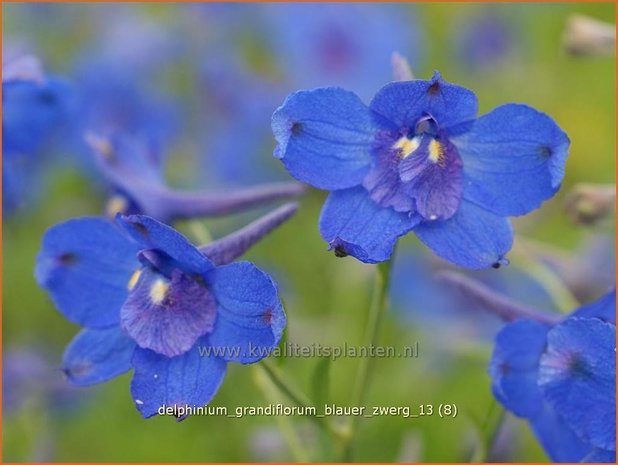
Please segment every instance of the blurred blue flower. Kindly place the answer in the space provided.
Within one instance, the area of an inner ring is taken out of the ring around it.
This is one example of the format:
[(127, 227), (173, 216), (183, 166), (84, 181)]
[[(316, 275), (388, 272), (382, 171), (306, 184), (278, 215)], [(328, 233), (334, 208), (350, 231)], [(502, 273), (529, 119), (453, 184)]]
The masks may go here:
[(410, 8), (396, 5), (379, 6), (356, 4), (341, 5), (331, 4), (233, 4), (207, 4), (190, 7), (189, 12), (199, 11), (200, 38), (208, 45), (203, 53), (206, 61), (200, 68), (200, 85), (197, 90), (202, 94), (200, 116), (203, 121), (201, 129), (204, 139), (204, 175), (210, 184), (240, 185), (249, 182), (281, 179), (285, 173), (276, 161), (264, 162), (259, 160), (274, 148), (268, 121), (273, 110), (289, 92), (300, 87), (309, 87), (333, 82), (351, 87), (367, 95), (373, 94), (382, 81), (390, 79), (390, 56), (395, 49), (415, 58), (416, 30)]
[(172, 140), (178, 129), (178, 108), (153, 87), (139, 69), (134, 68), (132, 63), (103, 56), (87, 56), (78, 63), (75, 73), (80, 99), (79, 118), (75, 132), (79, 140), (85, 132), (92, 131), (108, 136), (120, 133), (147, 139), (159, 145), (164, 145)]
[(184, 45), (171, 24), (167, 29), (159, 22), (141, 13), (133, 5), (114, 5), (97, 13), (100, 19), (92, 25), (91, 39), (79, 52), (74, 59), (72, 70), (79, 93), (79, 118), (76, 122), (75, 132), (78, 146), (83, 143), (82, 136), (85, 132), (92, 131), (105, 136), (123, 134), (144, 139), (151, 143), (163, 146), (173, 141), (182, 127), (179, 105), (168, 97), (166, 91), (167, 81), (184, 56)]
[(163, 174), (163, 161), (154, 144), (124, 135), (117, 134), (112, 137), (106, 138), (90, 133), (85, 136), (94, 153), (97, 167), (114, 192), (107, 204), (107, 216), (114, 217), (117, 213), (128, 214), (144, 214), (155, 218), (160, 221), (168, 223), (176, 219), (229, 214), (270, 202), (300, 195), (304, 189), (302, 184), (288, 182), (267, 184), (217, 192), (203, 191), (189, 191), (174, 189), (166, 185)]
[(2, 391), (2, 402), (4, 412), (9, 413), (15, 412), (29, 406), (35, 406), (41, 409), (41, 402), (49, 410), (55, 412), (69, 409), (77, 405), (76, 399), (84, 394), (76, 388), (65, 383), (60, 372), (49, 359), (47, 355), (50, 349), (39, 347), (11, 347), (3, 353), (2, 374), (3, 378)]
[(491, 11), (487, 11), (474, 17), (464, 24), (454, 29), (453, 41), (455, 45), (458, 60), (470, 71), (480, 71), (504, 62), (506, 57), (513, 51), (513, 32), (508, 22), (499, 15)]
[(239, 185), (259, 181), (270, 181), (285, 178), (285, 173), (277, 163), (266, 157), (273, 149), (272, 135), (269, 124), (270, 116), (286, 93), (282, 89), (282, 83), (253, 71), (246, 65), (231, 58), (231, 54), (226, 56), (209, 57), (208, 61), (201, 66), (200, 91), (202, 95), (203, 108), (201, 112), (204, 152), (202, 159), (204, 167), (204, 176), (210, 184)]
[(332, 191), (323, 208), (320, 220), (321, 234), (338, 256), (351, 255), (368, 264), (388, 260), (397, 238), (412, 231), (439, 256), (459, 266), (475, 269), (501, 265), (512, 245), (512, 228), (506, 217), (527, 214), (556, 193), (562, 180), (570, 140), (550, 117), (526, 105), (506, 104), (477, 119), (477, 100), (473, 91), (445, 82), (437, 72), (432, 79), (390, 83), (381, 89), (367, 107), (354, 93), (333, 87), (293, 93), (273, 115), (272, 126), (278, 144), (274, 153), (294, 177), (318, 188)]
[[(472, 340), (492, 340), (502, 321), (495, 315), (455, 287), (449, 285), (440, 279), (447, 268), (444, 262), (418, 249), (406, 248), (400, 250), (394, 263), (389, 294), (394, 308), (404, 318), (429, 329), (438, 329), (443, 332), (452, 331), (453, 336), (448, 339), (458, 340), (463, 337)], [(557, 310), (548, 291), (535, 279), (518, 267), (510, 266), (499, 272), (492, 269), (487, 269), (470, 272), (470, 277), (488, 287), (504, 295), (521, 299), (522, 303), (530, 307)], [(439, 345), (444, 346), (444, 341), (440, 340)]]
[(294, 213), (296, 205), (287, 205), (242, 230), (201, 249), (195, 247), (177, 231), (147, 216), (118, 216), (116, 223), (96, 218), (76, 219), (54, 226), (45, 234), (35, 273), (38, 283), (49, 291), (56, 306), (68, 319), (85, 327), (68, 346), (63, 359), (64, 370), (72, 384), (89, 385), (106, 381), (131, 369), (135, 369), (131, 390), (137, 408), (144, 417), (154, 416), (161, 406), (203, 406), (213, 398), (224, 378), (227, 362), (253, 363), (267, 356), (278, 343), (287, 321), (274, 281), (250, 262), (230, 263), (267, 233)]
[(519, 319), (505, 326), (496, 337), (496, 344), (489, 368), (494, 396), (506, 407), (516, 415), (527, 419), (539, 440), (552, 460), (562, 462), (615, 462), (616, 436), (615, 422), (616, 408), (616, 370), (615, 349), (616, 345), (615, 322), (616, 296), (615, 289), (595, 302), (581, 307), (565, 319), (555, 324), (527, 319)]
[(346, 87), (367, 98), (374, 94), (384, 82), (390, 81), (390, 56), (396, 51), (409, 58), (415, 68), (421, 51), (419, 32), (410, 5), (385, 4), (375, 5), (364, 3), (289, 3), (277, 3), (264, 6), (265, 20), (269, 27), (271, 43), (269, 48), (273, 50), (284, 75), (294, 88), (308, 88), (330, 85)]
[(60, 80), (45, 75), (38, 59), (27, 54), (7, 60), (3, 65), (2, 96), (2, 135), (3, 171), (3, 214), (9, 213), (27, 201), (32, 195), (36, 187), (36, 177), (44, 150), (51, 143), (56, 131), (65, 123), (70, 110), (71, 93), (68, 85)]

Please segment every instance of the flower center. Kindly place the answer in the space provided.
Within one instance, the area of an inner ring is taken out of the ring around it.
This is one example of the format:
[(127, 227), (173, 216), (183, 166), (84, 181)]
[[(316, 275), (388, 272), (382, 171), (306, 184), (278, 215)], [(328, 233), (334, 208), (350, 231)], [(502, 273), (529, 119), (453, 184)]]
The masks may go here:
[(121, 327), (140, 347), (150, 349), (160, 354), (170, 357), (179, 355), (189, 350), (200, 337), (211, 332), (216, 320), (216, 299), (204, 282), (197, 277), (189, 275), (178, 269), (173, 269), (168, 277), (158, 270), (146, 265), (134, 273), (129, 282), (129, 290), (127, 298), (121, 309)]
[(417, 121), (413, 130), (403, 128), (395, 133), (387, 133), (382, 136), (374, 149), (374, 166), (363, 182), (373, 200), (384, 207), (391, 207), (397, 211), (420, 215), (423, 220), (430, 221), (449, 219), (459, 207), (462, 189), (462, 163), (456, 149), (432, 117), (424, 116)]
[[(411, 139), (407, 136), (403, 136), (392, 146), (392, 150), (399, 151), (399, 157), (403, 160), (416, 153), (423, 147), (426, 147), (426, 158), (433, 163), (444, 167), (445, 163), (445, 148), (437, 139), (430, 136), (415, 136)], [(423, 152), (419, 155), (423, 156)]]

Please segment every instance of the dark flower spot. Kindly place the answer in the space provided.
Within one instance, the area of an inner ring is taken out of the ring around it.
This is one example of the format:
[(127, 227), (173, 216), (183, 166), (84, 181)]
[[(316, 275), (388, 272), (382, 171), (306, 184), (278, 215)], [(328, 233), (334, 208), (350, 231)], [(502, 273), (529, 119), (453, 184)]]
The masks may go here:
[(58, 260), (60, 264), (66, 266), (70, 266), (75, 264), (78, 262), (78, 258), (75, 254), (66, 252), (58, 257)]
[(297, 135), (302, 131), (302, 124), (299, 122), (294, 122), (291, 128), (291, 130), (292, 134)]
[(569, 367), (571, 372), (573, 376), (580, 377), (586, 377), (590, 375), (590, 371), (587, 365), (583, 359), (578, 354), (574, 353), (569, 356)]
[(543, 159), (547, 159), (551, 157), (552, 153), (552, 151), (551, 147), (544, 145), (545, 146), (541, 146), (539, 150), (540, 155)]
[(334, 253), (336, 257), (342, 258), (348, 256), (348, 254), (345, 250), (343, 246), (339, 245), (334, 248)]
[(511, 370), (509, 365), (505, 362), (504, 362), (499, 365), (499, 370), (500, 372), (503, 376), (508, 374)]
[(493, 269), (499, 269), (501, 267), (501, 263), (500, 262), (496, 262), (491, 265)]
[(74, 364), (69, 367), (62, 368), (63, 372), (68, 379), (72, 379), (80, 377), (85, 375), (92, 370), (92, 364), (85, 362), (81, 362), (83, 363)]
[(267, 308), (262, 317), (262, 319), (265, 323), (269, 325), (272, 323), (273, 317), (273, 312), (271, 308)]
[(48, 91), (44, 91), (40, 93), (38, 97), (40, 102), (46, 105), (52, 105), (56, 103), (56, 97), (52, 92)]
[(141, 235), (145, 237), (148, 237), (149, 233), (148, 230), (143, 224), (139, 223), (133, 223), (133, 225), (136, 231)]
[(429, 87), (427, 92), (431, 95), (437, 95), (440, 91), (440, 85), (439, 81), (434, 81)]

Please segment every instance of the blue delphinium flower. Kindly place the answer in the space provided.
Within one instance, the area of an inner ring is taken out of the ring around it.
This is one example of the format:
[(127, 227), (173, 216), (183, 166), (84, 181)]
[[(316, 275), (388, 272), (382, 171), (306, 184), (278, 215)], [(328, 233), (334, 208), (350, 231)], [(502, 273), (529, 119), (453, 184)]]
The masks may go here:
[(22, 55), (3, 62), (2, 93), (2, 130), (3, 176), (3, 213), (9, 213), (24, 203), (32, 193), (38, 166), (42, 164), (40, 158), (45, 144), (49, 142), (54, 132), (64, 122), (69, 110), (70, 90), (67, 84), (58, 79), (46, 76), (38, 59), (29, 55)]
[(165, 183), (162, 158), (154, 143), (148, 143), (143, 139), (120, 134), (106, 138), (90, 133), (85, 136), (95, 156), (97, 167), (114, 192), (107, 204), (107, 216), (114, 217), (116, 213), (129, 214), (144, 214), (155, 218), (160, 221), (168, 223), (176, 219), (229, 214), (269, 202), (298, 196), (304, 192), (303, 184), (286, 182), (265, 184), (225, 191), (189, 191), (171, 188)]
[(68, 346), (63, 359), (64, 370), (71, 382), (78, 385), (89, 385), (106, 381), (131, 369), (135, 371), (130, 389), (137, 408), (144, 417), (154, 416), (161, 406), (200, 406), (210, 402), (224, 379), (227, 362), (254, 363), (265, 357), (278, 344), (286, 323), (286, 317), (274, 281), (250, 262), (230, 263), (269, 231), (290, 217), (297, 205), (288, 204), (234, 234), (199, 249), (174, 229), (146, 216), (118, 216), (116, 223), (98, 218), (74, 219), (53, 227), (45, 234), (35, 273), (38, 283), (49, 291), (56, 306), (68, 319), (85, 327)]
[(320, 220), (321, 234), (338, 256), (351, 255), (364, 262), (373, 263), (389, 259), (397, 238), (412, 231), (439, 256), (457, 265), (469, 268), (482, 268), (503, 263), (513, 241), (512, 228), (506, 217), (527, 214), (556, 193), (562, 181), (569, 144), (569, 138), (550, 117), (526, 105), (506, 104), (477, 119), (477, 100), (473, 91), (445, 82), (437, 72), (432, 79), (389, 83), (378, 92), (368, 107), (353, 92), (331, 87), (293, 93), (273, 115), (272, 126), (278, 144), (274, 153), (294, 177), (318, 188), (332, 191), (323, 208)]
[(527, 419), (537, 437), (552, 460), (563, 462), (615, 462), (616, 436), (616, 362), (615, 358), (616, 336), (615, 320), (616, 296), (614, 290), (595, 302), (582, 307), (563, 320), (555, 323), (529, 318), (518, 319), (504, 327), (496, 337), (496, 344), (489, 369), (494, 395), (506, 408), (518, 416)]

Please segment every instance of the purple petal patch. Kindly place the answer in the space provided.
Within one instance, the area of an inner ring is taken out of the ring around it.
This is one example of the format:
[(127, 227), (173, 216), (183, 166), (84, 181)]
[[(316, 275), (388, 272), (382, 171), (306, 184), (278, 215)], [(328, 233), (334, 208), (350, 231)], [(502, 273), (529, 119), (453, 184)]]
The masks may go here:
[(419, 149), (404, 159), (399, 164), (399, 177), (404, 184), (403, 189), (411, 197), (415, 199), (416, 205), (416, 210), (423, 218), (431, 220), (447, 219), (453, 216), (459, 207), (462, 193), (462, 162), (454, 146), (446, 140), (442, 141), (424, 137)]
[(139, 346), (169, 357), (177, 356), (189, 350), (198, 338), (212, 331), (216, 316), (216, 301), (203, 282), (187, 275), (176, 269), (171, 274), (171, 279), (155, 272), (149, 268), (144, 267), (132, 285), (127, 299), (121, 310), (121, 326), (136, 342)]
[(426, 220), (444, 220), (452, 217), (460, 206), (463, 188), (462, 162), (456, 149), (446, 138), (427, 133), (419, 133), (412, 135), (406, 127), (399, 132), (382, 133), (374, 152), (375, 162), (373, 168), (364, 180), (363, 185), (369, 192), (372, 199), (384, 208), (391, 207), (396, 211), (418, 213)]

